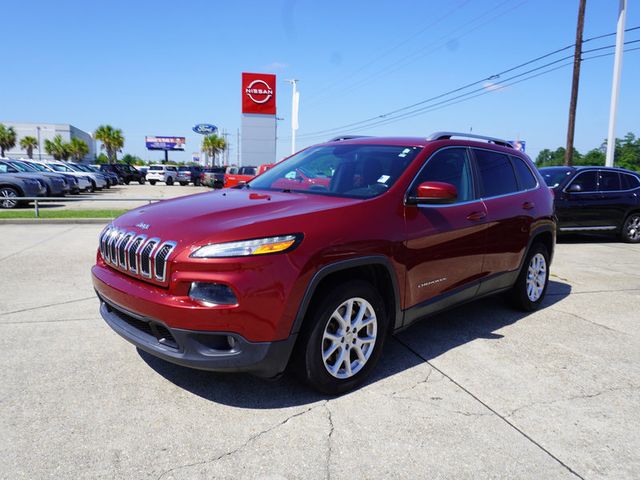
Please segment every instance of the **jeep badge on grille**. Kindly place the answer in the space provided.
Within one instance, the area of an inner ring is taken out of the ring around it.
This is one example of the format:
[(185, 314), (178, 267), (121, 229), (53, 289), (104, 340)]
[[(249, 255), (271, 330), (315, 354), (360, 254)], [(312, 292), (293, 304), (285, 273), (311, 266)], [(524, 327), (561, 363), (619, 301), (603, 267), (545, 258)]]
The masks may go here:
[(150, 226), (149, 224), (143, 223), (141, 222), (135, 225), (135, 226), (139, 228), (144, 230), (148, 230)]

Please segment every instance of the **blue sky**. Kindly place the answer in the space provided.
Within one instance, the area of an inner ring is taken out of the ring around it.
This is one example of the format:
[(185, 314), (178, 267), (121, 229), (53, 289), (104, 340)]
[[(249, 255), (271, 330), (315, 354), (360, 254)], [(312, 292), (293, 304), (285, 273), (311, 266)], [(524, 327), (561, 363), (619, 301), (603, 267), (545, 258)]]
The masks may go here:
[[(186, 2), (140, 1), (82, 2), (6, 2), (3, 8), (4, 63), (0, 81), (0, 121), (66, 122), (89, 131), (106, 122), (125, 131), (125, 151), (158, 161), (163, 153), (144, 150), (144, 135), (186, 135), (188, 149), (171, 157), (186, 161), (198, 148), (201, 137), (190, 130), (194, 123), (209, 122), (231, 133), (231, 159), (236, 159), (236, 130), (240, 124), (240, 75), (242, 71), (275, 73), (278, 77), (278, 102), (279, 130), (278, 157), (289, 154), (290, 86), (282, 80), (297, 77), (301, 94), (299, 148), (332, 136), (313, 133), (367, 119), (478, 80), (574, 42), (578, 0), (334, 1), (292, 0), (225, 2), (199, 1)], [(380, 135), (424, 135), (437, 130), (469, 131), (507, 138), (526, 139), (528, 153), (534, 157), (541, 148), (564, 146), (572, 69), (568, 67), (473, 99), (390, 124), (359, 130), (350, 127), (343, 132)], [(598, 146), (607, 133), (613, 56), (583, 62), (575, 143), (580, 152)], [(640, 50), (625, 53), (617, 132), (619, 137), (631, 130), (640, 135)], [(618, 0), (587, 0), (585, 38), (615, 32)], [(626, 28), (640, 25), (640, 7), (630, 0)], [(613, 44), (614, 37), (587, 43), (585, 49)], [(628, 33), (625, 40), (640, 40), (640, 30)], [(489, 81), (479, 84), (492, 91)]]

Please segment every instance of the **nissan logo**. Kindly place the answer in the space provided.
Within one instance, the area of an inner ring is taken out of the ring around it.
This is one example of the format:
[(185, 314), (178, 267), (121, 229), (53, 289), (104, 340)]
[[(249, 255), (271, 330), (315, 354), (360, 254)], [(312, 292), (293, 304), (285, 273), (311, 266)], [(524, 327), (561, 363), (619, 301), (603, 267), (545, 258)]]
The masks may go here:
[(245, 92), (250, 99), (254, 102), (259, 104), (263, 104), (267, 102), (271, 99), (273, 95), (273, 91), (269, 85), (263, 80), (258, 79), (253, 81), (246, 87)]

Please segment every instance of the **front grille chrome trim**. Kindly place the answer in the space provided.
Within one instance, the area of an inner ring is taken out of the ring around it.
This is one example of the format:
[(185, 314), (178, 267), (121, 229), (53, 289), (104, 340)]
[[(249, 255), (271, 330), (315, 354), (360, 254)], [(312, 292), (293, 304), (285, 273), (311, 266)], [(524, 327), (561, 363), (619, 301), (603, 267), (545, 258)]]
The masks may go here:
[[(139, 275), (145, 278), (149, 279), (153, 278), (152, 265), (151, 259), (154, 251), (157, 247), (160, 242), (160, 239), (156, 237), (153, 237), (144, 242), (144, 246), (139, 250), (138, 256)], [(144, 251), (151, 246), (151, 248), (148, 253), (149, 254), (144, 254)], [(146, 256), (146, 258), (142, 257)]]
[[(164, 282), (166, 277), (166, 273), (168, 264), (168, 259), (172, 252), (173, 252), (177, 245), (176, 241), (165, 241), (159, 245), (156, 249), (154, 253), (153, 259), (154, 275), (155, 279), (160, 282)], [(164, 247), (169, 247), (169, 249), (161, 261), (162, 269), (162, 274), (158, 275), (159, 257), (156, 256), (161, 252)]]
[[(138, 269), (139, 263), (139, 257), (138, 255), (141, 248), (144, 244), (148, 236), (141, 234), (135, 237), (129, 247), (129, 271), (135, 274), (138, 274), (139, 268)], [(131, 251), (131, 249), (138, 240), (140, 240), (140, 242), (134, 251)], [(131, 260), (133, 257), (133, 265), (131, 265)]]

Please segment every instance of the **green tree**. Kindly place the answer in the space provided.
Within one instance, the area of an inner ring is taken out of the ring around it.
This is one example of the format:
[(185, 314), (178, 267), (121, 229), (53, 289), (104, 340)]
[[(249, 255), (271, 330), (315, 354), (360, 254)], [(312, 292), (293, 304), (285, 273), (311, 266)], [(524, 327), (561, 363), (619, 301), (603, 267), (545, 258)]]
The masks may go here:
[(602, 152), (601, 149), (592, 149), (583, 156), (581, 162), (582, 165), (592, 166), (605, 165), (605, 153)]
[(56, 135), (52, 140), (46, 139), (44, 143), (45, 143), (45, 150), (48, 154), (53, 156), (57, 160), (68, 160), (70, 156), (69, 148), (69, 144), (63, 141), (62, 137), (60, 135)]
[(36, 138), (31, 136), (25, 136), (20, 140), (19, 144), (22, 149), (26, 150), (28, 158), (31, 159), (33, 158), (33, 150), (38, 148), (38, 142)]
[(12, 148), (16, 145), (16, 133), (13, 127), (7, 127), (0, 123), (0, 157), (5, 157), (5, 150), (8, 150)]
[(108, 158), (104, 153), (101, 153), (96, 156), (96, 163), (99, 164), (107, 164), (109, 163), (109, 159)]
[(121, 151), (124, 146), (125, 141), (121, 130), (115, 128), (110, 125), (100, 125), (94, 133), (94, 138), (101, 142), (101, 149), (105, 150), (110, 163), (115, 163), (117, 160), (117, 153)]
[(73, 137), (67, 147), (68, 152), (73, 159), (77, 162), (81, 162), (84, 157), (89, 153), (89, 148), (86, 142), (78, 138)]
[(225, 150), (227, 146), (224, 138), (219, 136), (215, 134), (205, 136), (202, 142), (202, 151), (206, 152), (214, 160), (217, 155)]
[(122, 158), (122, 162), (132, 165), (145, 165), (145, 162), (140, 157), (133, 155), (129, 154), (125, 154)]

